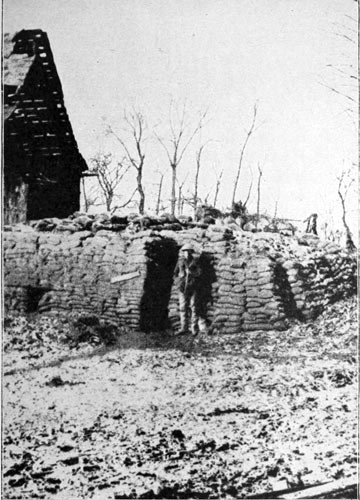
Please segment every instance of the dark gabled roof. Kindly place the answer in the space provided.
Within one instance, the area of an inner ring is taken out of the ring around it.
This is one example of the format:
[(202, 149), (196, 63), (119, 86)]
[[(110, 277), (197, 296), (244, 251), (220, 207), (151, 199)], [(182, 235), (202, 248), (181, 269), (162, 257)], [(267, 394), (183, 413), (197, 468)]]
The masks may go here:
[[(31, 135), (38, 148), (46, 155), (61, 155), (65, 148), (67, 154), (72, 150), (78, 168), (82, 171), (87, 170), (87, 166), (78, 149), (69, 118), (66, 112), (61, 84), (54, 61), (47, 34), (41, 30), (23, 30), (13, 34), (5, 34), (3, 41), (3, 53), (4, 57), (3, 70), (4, 110), (3, 115), (5, 123), (14, 127), (17, 123), (19, 131), (26, 129), (27, 140)], [(39, 104), (39, 100), (29, 101), (29, 94), (37, 83), (37, 75), (41, 75), (45, 95), (43, 102)], [(46, 112), (45, 102), (51, 102), (51, 120), (43, 118), (43, 113)], [(51, 146), (47, 136), (54, 136), (54, 129), (58, 137), (57, 146), (52, 138)], [(13, 131), (12, 135), (17, 135)]]

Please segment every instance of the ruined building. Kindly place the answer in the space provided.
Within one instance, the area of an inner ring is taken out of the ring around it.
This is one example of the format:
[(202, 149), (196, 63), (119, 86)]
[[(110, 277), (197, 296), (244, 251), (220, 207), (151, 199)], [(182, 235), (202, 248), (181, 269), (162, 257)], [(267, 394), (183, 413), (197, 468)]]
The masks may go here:
[(4, 221), (9, 224), (47, 217), (65, 217), (79, 209), (80, 189), (80, 179), (87, 166), (79, 151), (64, 104), (63, 92), (50, 47), (47, 34), (40, 30), (23, 30), (13, 35), (5, 34), (4, 39), (4, 70), (3, 74), (4, 94), (4, 165), (3, 169), (4, 187)]

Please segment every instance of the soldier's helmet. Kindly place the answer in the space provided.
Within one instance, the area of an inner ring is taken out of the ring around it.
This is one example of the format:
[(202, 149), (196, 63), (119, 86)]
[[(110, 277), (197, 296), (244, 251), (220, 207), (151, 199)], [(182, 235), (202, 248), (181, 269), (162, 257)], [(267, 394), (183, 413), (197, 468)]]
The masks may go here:
[(190, 244), (185, 244), (181, 247), (181, 251), (182, 251), (185, 252), (183, 251), (193, 252), (195, 251), (192, 245)]

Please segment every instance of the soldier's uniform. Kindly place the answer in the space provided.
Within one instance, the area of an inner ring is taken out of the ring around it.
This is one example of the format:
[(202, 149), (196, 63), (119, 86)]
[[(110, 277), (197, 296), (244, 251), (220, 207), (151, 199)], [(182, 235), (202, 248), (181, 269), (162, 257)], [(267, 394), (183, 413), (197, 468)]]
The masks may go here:
[(306, 234), (307, 233), (318, 235), (317, 234), (317, 214), (312, 214), (303, 222), (307, 222)]
[(180, 333), (187, 333), (189, 325), (189, 317), (191, 314), (191, 331), (194, 336), (199, 332), (206, 332), (206, 320), (199, 315), (199, 293), (200, 279), (202, 271), (198, 256), (193, 255), (194, 249), (189, 245), (183, 245), (174, 273), (175, 281), (177, 286), (179, 295), (179, 306), (181, 330)]

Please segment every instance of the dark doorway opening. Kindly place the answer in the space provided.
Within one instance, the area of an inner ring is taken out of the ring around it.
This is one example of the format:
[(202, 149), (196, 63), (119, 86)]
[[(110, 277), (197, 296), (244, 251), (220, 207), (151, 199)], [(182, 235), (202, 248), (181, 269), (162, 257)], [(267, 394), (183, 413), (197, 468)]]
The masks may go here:
[(178, 256), (178, 246), (174, 240), (165, 238), (160, 240), (155, 240), (148, 245), (147, 254), (149, 260), (147, 270), (147, 275), (144, 286), (144, 292), (141, 303), (140, 311), (140, 329), (145, 332), (156, 331), (161, 331), (167, 329), (169, 325), (168, 314), (168, 308), (173, 280), (173, 276)]
[(304, 319), (301, 311), (297, 307), (294, 295), (291, 288), (286, 271), (281, 264), (276, 264), (274, 271), (274, 279), (275, 291), (277, 295), (281, 298), (282, 304), (287, 317), (294, 319), (302, 320)]
[(203, 252), (200, 254), (199, 263), (202, 271), (200, 279), (199, 288), (198, 299), (199, 315), (203, 318), (209, 322), (210, 319), (208, 315), (209, 306), (213, 304), (212, 285), (216, 280), (216, 276), (214, 268), (214, 257), (212, 253), (207, 252)]
[(40, 300), (41, 300), (45, 293), (49, 291), (49, 289), (41, 287), (28, 286), (27, 288), (26, 305), (26, 312), (29, 313), (34, 313), (38, 311), (39, 307)]

